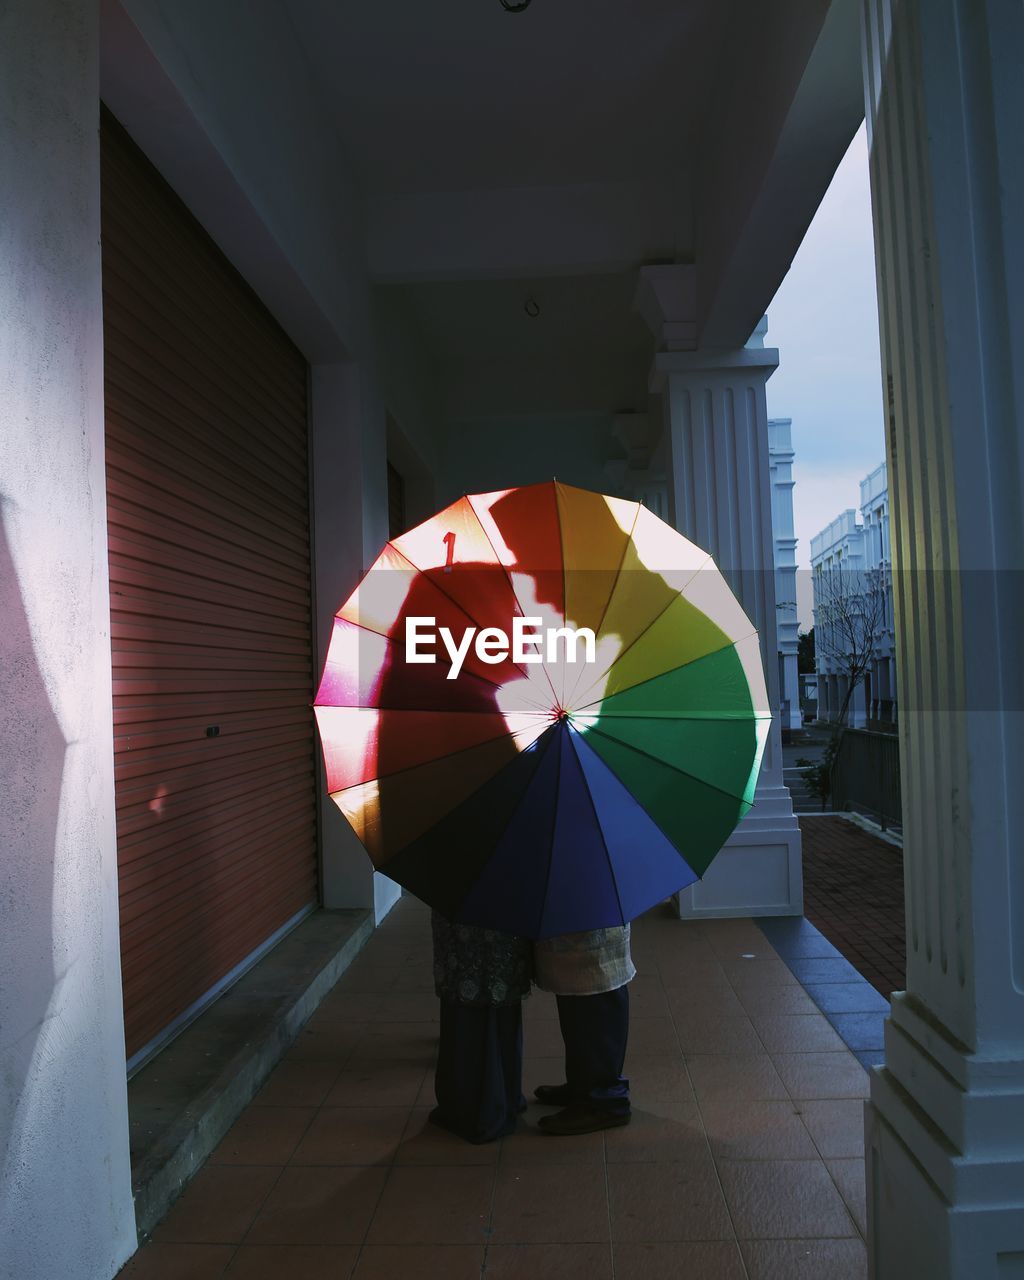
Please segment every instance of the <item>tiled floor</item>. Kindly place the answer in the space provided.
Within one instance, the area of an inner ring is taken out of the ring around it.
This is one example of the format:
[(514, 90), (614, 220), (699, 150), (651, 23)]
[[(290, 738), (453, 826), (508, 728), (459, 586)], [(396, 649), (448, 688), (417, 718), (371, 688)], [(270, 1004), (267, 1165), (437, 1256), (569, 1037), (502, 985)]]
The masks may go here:
[[(519, 1132), (498, 1144), (472, 1147), (428, 1125), (437, 1011), (432, 991), (428, 913), (407, 898), (384, 924), (318, 1011), (280, 1066), (123, 1275), (131, 1280), (255, 1280), (282, 1276), (289, 1280), (463, 1280), (641, 1280), (683, 1276), (705, 1280), (864, 1280), (863, 1102), (868, 1076), (753, 921), (680, 922), (658, 911), (635, 924), (629, 1073), (635, 1114), (631, 1126), (571, 1140), (541, 1136), (534, 1125), (541, 1111), (532, 1105)], [(561, 1080), (561, 1045), (552, 997), (537, 993), (527, 1002), (525, 1087)]]
[(800, 819), (803, 847), (804, 907), (807, 917), (885, 999), (905, 986), (906, 946), (902, 850), (841, 817), (804, 817)]

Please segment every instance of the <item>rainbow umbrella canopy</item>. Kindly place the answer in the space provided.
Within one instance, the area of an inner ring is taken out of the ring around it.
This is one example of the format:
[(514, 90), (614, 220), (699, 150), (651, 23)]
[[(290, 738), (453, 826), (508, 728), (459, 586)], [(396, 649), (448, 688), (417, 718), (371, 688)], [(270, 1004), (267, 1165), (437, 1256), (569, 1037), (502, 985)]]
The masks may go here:
[(388, 544), (337, 614), (316, 707), (330, 792), (378, 868), (449, 918), (537, 938), (625, 923), (702, 875), (752, 801), (770, 717), (757, 634), (709, 555), (637, 503), (551, 482), (463, 498)]

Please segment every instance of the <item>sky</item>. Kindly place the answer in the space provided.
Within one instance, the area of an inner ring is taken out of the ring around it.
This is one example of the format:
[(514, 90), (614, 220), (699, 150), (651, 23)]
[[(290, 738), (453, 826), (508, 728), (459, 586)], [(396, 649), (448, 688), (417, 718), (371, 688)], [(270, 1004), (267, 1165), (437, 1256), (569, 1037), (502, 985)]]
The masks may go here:
[[(859, 508), (859, 482), (885, 458), (880, 363), (866, 135), (863, 124), (843, 159), (784, 280), (768, 310), (768, 332), (764, 345), (779, 348), (781, 364), (767, 384), (767, 405), (770, 418), (791, 418), (794, 450), (794, 510), (798, 570), (809, 570), (810, 539), (847, 507)], [(809, 574), (798, 571), (798, 600), (801, 630), (811, 627)]]

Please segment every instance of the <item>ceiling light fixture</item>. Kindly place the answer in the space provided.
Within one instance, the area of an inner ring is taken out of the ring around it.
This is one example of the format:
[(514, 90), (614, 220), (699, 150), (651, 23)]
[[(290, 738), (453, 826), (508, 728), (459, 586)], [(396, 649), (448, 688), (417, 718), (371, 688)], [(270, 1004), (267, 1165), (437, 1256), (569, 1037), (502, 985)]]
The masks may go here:
[(531, 296), (526, 299), (523, 308), (526, 314), (532, 318), (539, 316), (540, 312), (540, 307), (538, 302)]
[(527, 8), (532, 0), (500, 0), (501, 5), (506, 12), (516, 13), (521, 12)]

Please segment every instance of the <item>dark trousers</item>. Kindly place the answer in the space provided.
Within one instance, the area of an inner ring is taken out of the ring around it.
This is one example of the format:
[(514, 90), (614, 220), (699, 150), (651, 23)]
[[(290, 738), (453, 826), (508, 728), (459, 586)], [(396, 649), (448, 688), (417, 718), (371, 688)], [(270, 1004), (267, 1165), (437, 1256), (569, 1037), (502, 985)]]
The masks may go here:
[(575, 1101), (621, 1114), (630, 1111), (629, 1081), (622, 1076), (628, 1036), (629, 1014), (628, 986), (624, 985), (618, 989), (594, 995), (557, 995), (557, 1004), (560, 1026), (565, 1047), (566, 1082)]
[(498, 1007), (468, 1005), (442, 999), (440, 1003), (440, 1036), (434, 1088), (438, 1107), (433, 1119), (473, 1144), (487, 1142), (512, 1132), (525, 1105), (521, 1086), (523, 1037), (521, 1003)]

